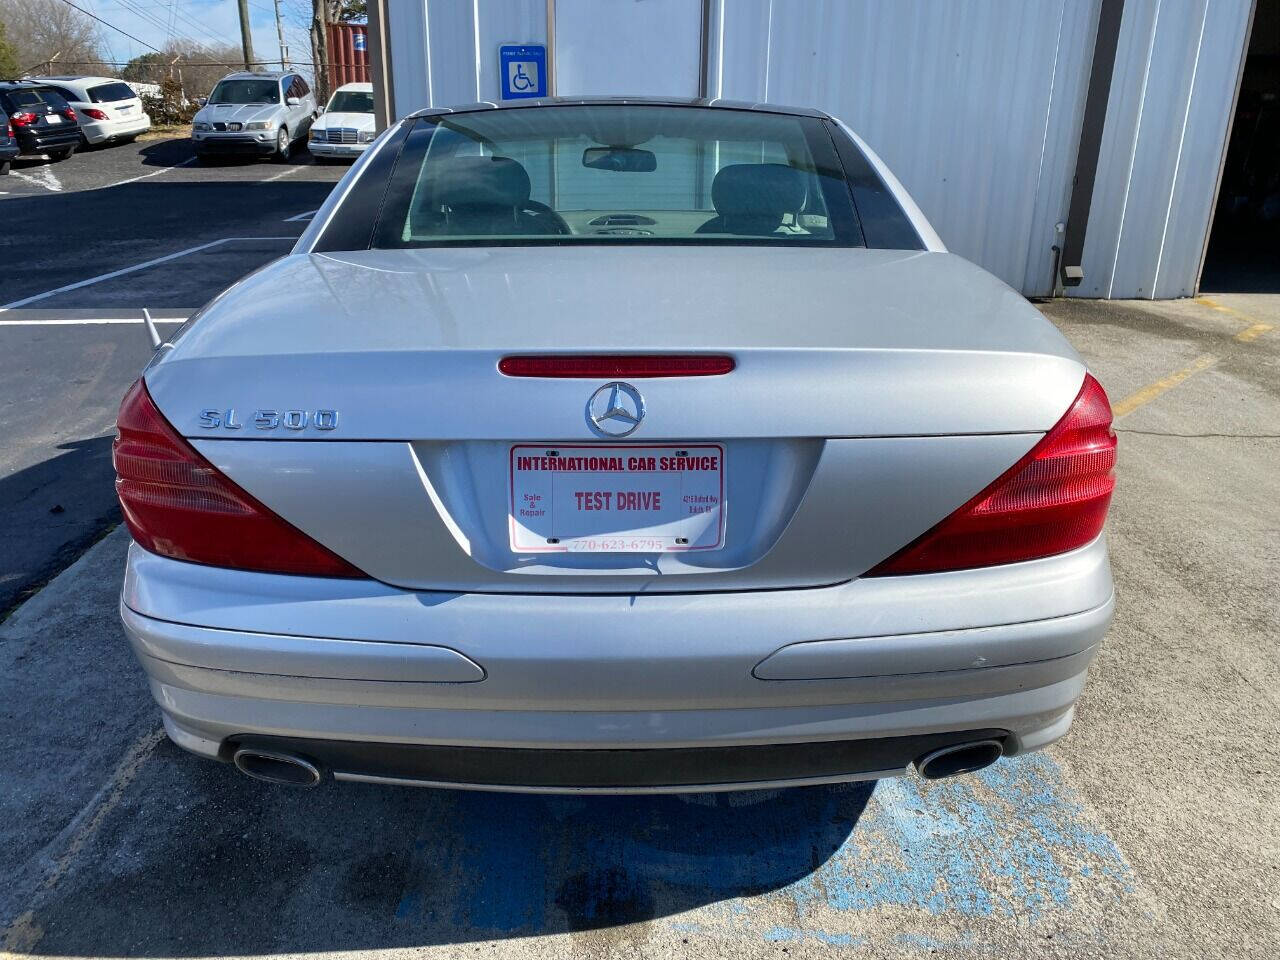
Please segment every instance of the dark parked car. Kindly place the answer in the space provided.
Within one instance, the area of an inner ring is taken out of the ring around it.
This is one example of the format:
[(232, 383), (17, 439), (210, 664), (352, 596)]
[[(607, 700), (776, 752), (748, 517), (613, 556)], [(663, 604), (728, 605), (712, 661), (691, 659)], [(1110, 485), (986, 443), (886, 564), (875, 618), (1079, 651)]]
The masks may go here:
[(10, 167), (10, 163), (19, 153), (19, 148), (10, 123), (7, 116), (0, 114), (0, 175), (8, 174)]
[(26, 82), (0, 83), (0, 110), (7, 119), (17, 140), (20, 153), (30, 155), (46, 154), (54, 161), (65, 159), (73, 153), (81, 138), (79, 118), (61, 94), (48, 88)]

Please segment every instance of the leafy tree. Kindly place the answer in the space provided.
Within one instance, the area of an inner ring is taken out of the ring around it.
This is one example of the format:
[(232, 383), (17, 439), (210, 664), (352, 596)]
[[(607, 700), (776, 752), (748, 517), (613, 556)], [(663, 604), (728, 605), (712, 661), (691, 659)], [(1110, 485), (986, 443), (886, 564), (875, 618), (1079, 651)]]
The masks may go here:
[(124, 68), (121, 74), (122, 79), (133, 82), (158, 83), (164, 75), (169, 61), (160, 53), (149, 52), (130, 60)]
[(21, 67), (17, 59), (17, 55), (12, 45), (8, 42), (5, 24), (0, 20), (0, 79), (11, 79), (16, 77)]

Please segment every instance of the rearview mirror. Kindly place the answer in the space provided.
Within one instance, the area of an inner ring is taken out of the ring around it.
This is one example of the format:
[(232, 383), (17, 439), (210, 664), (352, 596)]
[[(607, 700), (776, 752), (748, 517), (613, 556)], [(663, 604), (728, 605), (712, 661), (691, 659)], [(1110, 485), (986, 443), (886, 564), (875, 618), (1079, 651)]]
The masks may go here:
[(286, 101), (288, 106), (298, 106), (300, 103), (300, 99), (296, 97), (288, 97)]
[(593, 147), (583, 150), (582, 165), (589, 168), (607, 170), (618, 172), (651, 172), (657, 169), (656, 157), (653, 152), (631, 147), (615, 146), (611, 147)]
[(195, 97), (195, 103), (200, 107), (205, 107), (208, 103), (208, 98), (203, 96)]

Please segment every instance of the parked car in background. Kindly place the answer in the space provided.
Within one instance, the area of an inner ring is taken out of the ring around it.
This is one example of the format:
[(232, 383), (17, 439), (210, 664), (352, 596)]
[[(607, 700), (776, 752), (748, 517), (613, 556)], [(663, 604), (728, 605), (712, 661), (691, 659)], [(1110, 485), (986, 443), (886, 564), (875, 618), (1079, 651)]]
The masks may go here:
[(7, 116), (0, 115), (0, 175), (5, 175), (9, 173), (11, 161), (19, 155), (19, 149), (17, 141), (13, 133), (12, 126)]
[(215, 156), (238, 155), (272, 156), (279, 161), (288, 160), (295, 142), (304, 141), (318, 110), (315, 95), (302, 77), (292, 72), (240, 72), (226, 76), (215, 86), (206, 103), (193, 119), (192, 137), (196, 158), (203, 162)]
[(94, 76), (51, 76), (32, 79), (60, 93), (76, 111), (80, 118), (82, 142), (91, 145), (106, 143), (131, 141), (151, 127), (150, 117), (144, 110), (138, 93), (128, 84), (118, 79)]
[(355, 160), (376, 137), (372, 83), (352, 83), (338, 87), (319, 118), (310, 128), (309, 149), (319, 162), (334, 159)]
[(78, 115), (61, 94), (51, 88), (24, 81), (0, 83), (0, 110), (7, 118), (17, 140), (20, 153), (26, 155), (47, 155), (52, 161), (64, 160), (73, 153), (80, 141), (81, 133)]
[(326, 779), (541, 791), (688, 791), (878, 778), (915, 766), (925, 778), (947, 777), (1043, 747), (1064, 735), (1115, 606), (1103, 526), (1113, 487), (1116, 440), (1106, 394), (1062, 335), (1022, 295), (948, 250), (900, 183), (844, 124), (816, 110), (733, 102), (588, 99), (420, 110), (388, 130), (323, 204), (292, 251), (219, 295), (158, 354), (123, 400), (114, 448), (118, 495), (132, 536), (120, 610), (174, 742), (267, 781), (312, 785)]

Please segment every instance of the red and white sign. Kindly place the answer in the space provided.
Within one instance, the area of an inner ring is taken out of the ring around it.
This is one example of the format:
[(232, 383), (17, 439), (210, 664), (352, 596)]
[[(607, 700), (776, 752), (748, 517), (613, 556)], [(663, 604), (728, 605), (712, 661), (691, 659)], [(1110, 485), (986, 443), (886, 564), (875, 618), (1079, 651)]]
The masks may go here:
[(510, 452), (510, 545), (513, 552), (663, 553), (721, 548), (724, 536), (724, 450), (720, 444), (662, 445), (514, 445)]

